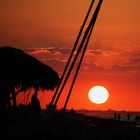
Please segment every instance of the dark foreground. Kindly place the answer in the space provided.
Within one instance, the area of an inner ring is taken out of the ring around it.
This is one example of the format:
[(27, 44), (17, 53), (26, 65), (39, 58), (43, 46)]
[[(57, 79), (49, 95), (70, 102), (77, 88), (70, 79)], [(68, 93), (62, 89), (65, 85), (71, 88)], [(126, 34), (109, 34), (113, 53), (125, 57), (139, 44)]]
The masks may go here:
[(133, 122), (131, 122), (131, 123), (123, 121), (119, 121), (108, 119), (102, 119), (93, 117), (85, 116), (81, 114), (73, 113), (48, 113), (42, 112), (41, 115), (37, 116), (32, 116), (31, 114), (19, 113), (15, 115), (13, 115), (7, 116), (5, 123), (3, 127), (2, 134), (3, 139), (13, 139), (13, 140), (17, 139), (19, 140), (26, 139), (51, 140), (56, 140), (60, 139), (71, 140), (103, 140), (101, 139), (108, 140), (140, 140), (140, 128), (135, 126), (137, 125)]

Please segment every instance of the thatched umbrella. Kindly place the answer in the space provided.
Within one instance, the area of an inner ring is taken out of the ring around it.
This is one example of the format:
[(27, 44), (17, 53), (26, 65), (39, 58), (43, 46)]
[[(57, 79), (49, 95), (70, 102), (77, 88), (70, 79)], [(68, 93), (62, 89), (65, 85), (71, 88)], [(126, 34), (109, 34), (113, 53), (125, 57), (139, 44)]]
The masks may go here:
[[(13, 94), (13, 96), (16, 96), (19, 91), (24, 91), (28, 89), (29, 88), (33, 88), (37, 90), (41, 89), (44, 90), (53, 90), (57, 85), (59, 81), (59, 79), (58, 75), (53, 69), (46, 65), (40, 62), (40, 61), (33, 57), (25, 53), (22, 50), (13, 48), (8, 46), (4, 46), (6, 47), (0, 47), (0, 96), (1, 96), (6, 99), (9, 94), (15, 92), (15, 88), (19, 89), (17, 93)], [(1, 93), (1, 92), (5, 92), (6, 93)], [(7, 97), (6, 95), (7, 92)]]

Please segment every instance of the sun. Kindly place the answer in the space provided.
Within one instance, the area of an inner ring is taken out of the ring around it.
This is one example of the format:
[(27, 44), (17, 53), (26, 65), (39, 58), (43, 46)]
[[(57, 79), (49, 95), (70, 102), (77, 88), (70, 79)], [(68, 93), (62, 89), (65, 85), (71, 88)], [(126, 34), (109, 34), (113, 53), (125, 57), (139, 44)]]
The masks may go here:
[(109, 96), (109, 92), (108, 91), (105, 87), (101, 86), (95, 86), (93, 87), (89, 90), (88, 95), (90, 101), (96, 104), (100, 104), (104, 103), (108, 100)]

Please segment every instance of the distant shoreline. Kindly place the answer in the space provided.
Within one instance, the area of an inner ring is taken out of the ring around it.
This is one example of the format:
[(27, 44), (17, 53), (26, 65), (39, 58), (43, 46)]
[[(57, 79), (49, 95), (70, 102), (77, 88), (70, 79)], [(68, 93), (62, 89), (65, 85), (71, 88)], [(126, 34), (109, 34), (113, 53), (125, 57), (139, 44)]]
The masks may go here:
[(120, 114), (121, 116), (121, 120), (126, 120), (127, 118), (127, 114), (129, 113), (131, 118), (129, 118), (133, 121), (137, 115), (138, 116), (140, 117), (140, 111), (136, 112), (137, 111), (123, 111), (109, 110), (103, 110), (105, 111), (101, 110), (76, 110), (77, 113), (80, 113), (88, 116), (92, 116), (102, 118), (110, 118), (108, 119), (113, 118), (114, 118), (114, 114), (115, 112)]

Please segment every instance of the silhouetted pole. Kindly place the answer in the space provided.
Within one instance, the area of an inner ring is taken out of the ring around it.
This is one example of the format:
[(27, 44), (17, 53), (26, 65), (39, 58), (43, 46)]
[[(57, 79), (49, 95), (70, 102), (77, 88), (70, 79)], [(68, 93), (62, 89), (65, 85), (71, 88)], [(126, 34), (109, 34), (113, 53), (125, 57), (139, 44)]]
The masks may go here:
[(64, 69), (64, 71), (61, 77), (58, 85), (54, 94), (54, 96), (53, 96), (49, 107), (48, 110), (50, 110), (52, 106), (57, 95), (60, 88), (60, 87), (65, 75), (69, 65), (73, 55), (75, 51), (80, 38), (86, 23), (92, 8), (95, 0), (92, 0), (89, 8), (87, 14), (81, 27), (76, 40), (73, 48), (69, 58), (66, 65)]
[(99, 2), (94, 14), (94, 20), (92, 25), (90, 29), (89, 36), (88, 34), (87, 38), (83, 51), (78, 65), (74, 78), (70, 87), (69, 93), (68, 93), (65, 104), (64, 105), (63, 111), (65, 111), (67, 105), (72, 91), (77, 77), (81, 64), (84, 57), (85, 53), (86, 50), (91, 36), (95, 23), (100, 9), (102, 2), (101, 0), (100, 2)]
[(96, 20), (95, 18), (97, 17), (94, 15), (98, 15), (98, 12), (96, 12), (100, 9), (101, 3), (102, 5), (103, 0), (100, 0), (94, 13), (93, 14), (92, 19), (91, 19), (87, 29), (85, 33), (79, 48), (78, 49), (77, 54), (76, 54), (72, 63), (66, 76), (61, 88), (59, 93), (58, 94), (58, 95), (54, 103), (54, 106), (57, 104), (58, 100), (59, 99), (65, 85), (69, 77), (69, 75), (70, 75), (74, 65), (79, 55), (79, 54), (81, 51), (87, 37), (92, 25)]
[(85, 52), (89, 41), (90, 36), (92, 32), (93, 26), (92, 27), (91, 31), (90, 29), (90, 34), (88, 38), (87, 39), (84, 49), (82, 53), (81, 58), (79, 63), (75, 74), (71, 85), (70, 88), (69, 92), (66, 99), (63, 110), (64, 113), (65, 110), (67, 105), (70, 98), (71, 93), (73, 89), (77, 76), (80, 69), (81, 64), (84, 57)]

